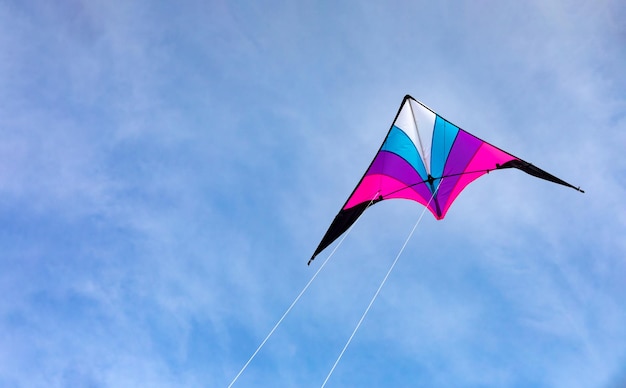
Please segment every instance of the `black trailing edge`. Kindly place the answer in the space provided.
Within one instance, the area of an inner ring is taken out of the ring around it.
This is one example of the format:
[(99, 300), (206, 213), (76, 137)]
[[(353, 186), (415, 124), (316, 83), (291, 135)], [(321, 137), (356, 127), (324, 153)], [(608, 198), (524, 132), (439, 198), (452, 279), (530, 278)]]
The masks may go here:
[(374, 201), (364, 202), (348, 209), (342, 209), (337, 215), (322, 239), (320, 243), (307, 264), (308, 266), (315, 258), (315, 257), (327, 247), (348, 229), (362, 214), (366, 209), (374, 203), (383, 199), (380, 197)]
[(497, 165), (497, 169), (512, 168), (516, 168), (529, 174), (536, 177), (572, 188), (582, 193), (585, 191), (577, 187), (572, 185), (549, 173), (537, 167), (532, 164), (527, 162), (520, 159), (515, 159), (501, 165)]

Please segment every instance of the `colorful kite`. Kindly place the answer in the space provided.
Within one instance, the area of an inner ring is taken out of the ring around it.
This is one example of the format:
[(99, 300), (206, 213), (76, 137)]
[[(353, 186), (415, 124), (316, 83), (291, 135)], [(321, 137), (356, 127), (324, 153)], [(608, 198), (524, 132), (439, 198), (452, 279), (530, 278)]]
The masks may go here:
[(398, 198), (414, 200), (426, 206), (437, 219), (443, 219), (453, 202), (463, 189), (473, 181), (483, 175), (497, 169), (516, 168), (536, 177), (573, 188), (581, 192), (584, 191), (511, 154), (500, 149), (466, 132), (443, 118), (408, 94), (404, 99), (384, 142), (366, 172), (333, 221), (308, 263), (346, 231), (369, 206), (386, 199)]

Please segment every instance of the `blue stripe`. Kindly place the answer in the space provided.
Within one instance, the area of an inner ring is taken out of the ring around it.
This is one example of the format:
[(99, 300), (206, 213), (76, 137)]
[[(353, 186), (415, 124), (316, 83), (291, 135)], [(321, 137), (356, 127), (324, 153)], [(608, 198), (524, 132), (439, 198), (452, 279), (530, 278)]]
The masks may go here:
[(426, 180), (428, 176), (424, 165), (415, 145), (404, 131), (395, 126), (393, 126), (382, 147), (382, 150), (395, 153), (396, 154), (405, 160), (416, 170), (423, 180)]
[(443, 174), (445, 164), (455, 139), (458, 133), (459, 128), (437, 115), (435, 122), (432, 147), (431, 148), (431, 173), (433, 177), (441, 177)]

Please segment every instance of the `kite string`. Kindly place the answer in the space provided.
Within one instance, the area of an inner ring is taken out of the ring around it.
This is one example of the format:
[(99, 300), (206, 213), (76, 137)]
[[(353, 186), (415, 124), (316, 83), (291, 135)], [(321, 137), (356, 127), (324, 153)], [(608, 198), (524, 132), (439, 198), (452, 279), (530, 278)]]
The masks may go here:
[(431, 202), (435, 196), (444, 178), (442, 178), (433, 194), (425, 207), (419, 217), (394, 260), (392, 264), (369, 303), (366, 309), (362, 315), (356, 326), (339, 355), (320, 388), (324, 388), (339, 362), (365, 318), (388, 278), (395, 266), (423, 217)]
[[(341, 245), (352, 229), (359, 219), (357, 219), (348, 229), (344, 235), (309, 281), (297, 296), (288, 308), (270, 331), (241, 369), (228, 386), (228, 388), (231, 388), (248, 366), (257, 354), (269, 339), (302, 296), (330, 259)], [(377, 192), (370, 202), (369, 207), (378, 196), (380, 192)]]

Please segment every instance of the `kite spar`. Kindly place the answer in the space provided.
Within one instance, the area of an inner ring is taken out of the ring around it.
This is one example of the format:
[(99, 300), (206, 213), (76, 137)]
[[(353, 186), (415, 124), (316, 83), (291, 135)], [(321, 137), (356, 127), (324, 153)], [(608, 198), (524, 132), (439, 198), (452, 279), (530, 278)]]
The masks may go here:
[(409, 95), (405, 96), (388, 133), (378, 152), (356, 187), (331, 224), (308, 263), (345, 232), (363, 213), (368, 207), (380, 201), (395, 198), (409, 199), (422, 204), (439, 220), (443, 219), (454, 201), (464, 188), (481, 176), (494, 170), (515, 168), (542, 179), (572, 188), (580, 192), (584, 191), (529, 163), (467, 132), (448, 121)]

